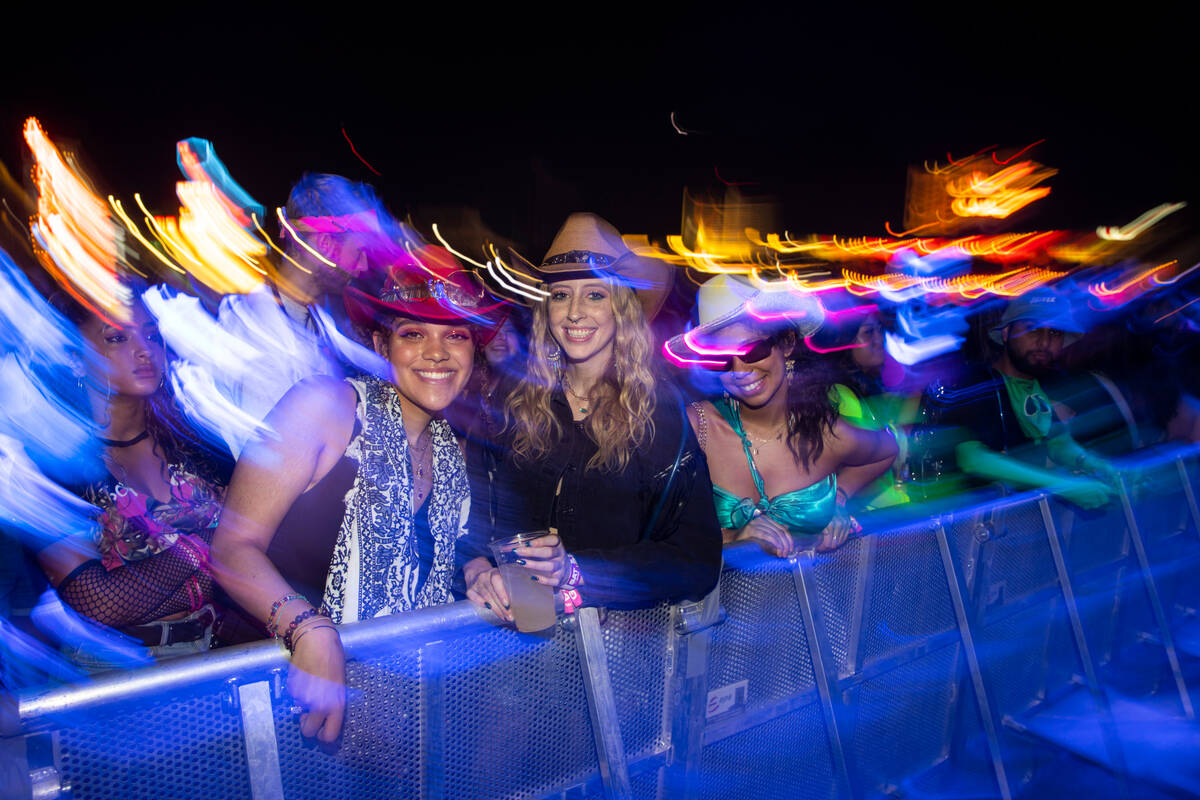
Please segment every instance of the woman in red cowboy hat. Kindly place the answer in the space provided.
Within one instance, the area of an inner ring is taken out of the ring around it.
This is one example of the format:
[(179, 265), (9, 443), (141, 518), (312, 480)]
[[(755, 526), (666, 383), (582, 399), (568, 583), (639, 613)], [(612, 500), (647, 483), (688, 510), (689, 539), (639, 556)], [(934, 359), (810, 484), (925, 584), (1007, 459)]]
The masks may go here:
[[(496, 538), (533, 530), (552, 532), (515, 551), (542, 584), (556, 588), (567, 611), (581, 604), (632, 609), (705, 594), (717, 583), (722, 547), (706, 464), (683, 416), (678, 396), (654, 375), (652, 339), (647, 322), (660, 307), (670, 287), (671, 269), (660, 261), (636, 258), (610, 224), (592, 214), (572, 214), (557, 234), (542, 265), (534, 268), (543, 282), (544, 300), (534, 307), (525, 380), (507, 399), (502, 461), (495, 472)], [(469, 598), (510, 621), (509, 598), (498, 571), (483, 557), (464, 566)]]
[(468, 382), (480, 328), (489, 326), (484, 293), (446, 249), (425, 246), (406, 263), (393, 266), (382, 292), (376, 297), (351, 286), (344, 297), (351, 320), (369, 331), (385, 377), (313, 378), (293, 387), (265, 420), (275, 433), (243, 452), (231, 482), (225, 516), (212, 545), (218, 579), (232, 597), (293, 651), (288, 690), (306, 711), (301, 717), (301, 733), (331, 742), (339, 736), (344, 708), (344, 657), (334, 625), (451, 601), (456, 539), (465, 534), (470, 494), (461, 446), (441, 414)]

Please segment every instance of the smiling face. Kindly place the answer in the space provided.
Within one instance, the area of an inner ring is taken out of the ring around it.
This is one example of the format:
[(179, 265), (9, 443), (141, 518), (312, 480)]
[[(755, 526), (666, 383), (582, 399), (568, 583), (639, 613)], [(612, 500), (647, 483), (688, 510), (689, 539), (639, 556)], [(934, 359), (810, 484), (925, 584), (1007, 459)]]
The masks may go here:
[(393, 366), (393, 382), (401, 396), (431, 415), (444, 410), (462, 391), (471, 373), (474, 355), (474, 342), (470, 329), (465, 325), (446, 325), (399, 318), (394, 321), (390, 331), (376, 331), (373, 335), (375, 350)]
[(165, 367), (165, 347), (156, 323), (142, 305), (136, 304), (133, 310), (131, 324), (127, 327), (116, 327), (108, 324), (96, 316), (81, 324), (81, 330), (93, 349), (85, 365), (90, 383), (97, 388), (105, 387), (109, 395), (144, 398), (149, 397), (161, 386)]
[(497, 367), (519, 354), (520, 350), (519, 338), (515, 328), (510, 320), (507, 319), (484, 349), (484, 354), (489, 364), (493, 367)]
[[(749, 407), (758, 408), (766, 405), (783, 393), (786, 398), (786, 355), (792, 343), (788, 338), (784, 338), (772, 348), (766, 357), (748, 364), (738, 357), (733, 357), (730, 371), (721, 373), (720, 384), (735, 399)], [(771, 333), (741, 322), (727, 326), (716, 333), (712, 340), (722, 346), (736, 347), (743, 351), (749, 350), (756, 344), (770, 337)]]
[(883, 329), (877, 314), (872, 314), (864, 319), (858, 329), (855, 341), (856, 346), (852, 351), (852, 357), (856, 365), (865, 372), (871, 373), (880, 371), (884, 363), (884, 344)]
[(547, 312), (550, 334), (562, 349), (568, 362), (587, 363), (598, 359), (606, 362), (611, 355), (616, 328), (616, 323), (612, 300), (612, 290), (604, 281), (592, 278), (553, 282), (548, 288)]

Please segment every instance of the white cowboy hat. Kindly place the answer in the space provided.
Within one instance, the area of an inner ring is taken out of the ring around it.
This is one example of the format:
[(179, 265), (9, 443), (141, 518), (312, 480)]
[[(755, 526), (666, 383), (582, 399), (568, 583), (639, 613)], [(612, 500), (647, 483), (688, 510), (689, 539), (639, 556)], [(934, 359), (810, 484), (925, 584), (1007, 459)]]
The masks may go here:
[(686, 362), (695, 361), (697, 355), (704, 356), (691, 343), (736, 322), (745, 322), (776, 327), (792, 327), (800, 338), (809, 337), (820, 328), (825, 318), (824, 309), (816, 297), (783, 282), (759, 288), (743, 275), (721, 274), (710, 279), (701, 285), (697, 297), (698, 324), (685, 334), (673, 337), (663, 346), (668, 354)]

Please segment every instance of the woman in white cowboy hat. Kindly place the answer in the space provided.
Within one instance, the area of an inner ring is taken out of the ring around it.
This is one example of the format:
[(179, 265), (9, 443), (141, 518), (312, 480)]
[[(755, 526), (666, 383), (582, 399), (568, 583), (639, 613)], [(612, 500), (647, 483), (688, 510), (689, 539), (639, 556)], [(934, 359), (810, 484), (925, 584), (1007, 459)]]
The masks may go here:
[(815, 297), (784, 286), (759, 288), (742, 276), (718, 275), (701, 286), (698, 297), (699, 326), (667, 342), (663, 351), (675, 363), (718, 372), (724, 397), (690, 405), (688, 414), (712, 469), (716, 509), (726, 541), (755, 540), (769, 553), (785, 557), (812, 545), (818, 550), (831, 550), (844, 543), (857, 524), (842, 511), (848, 493), (838, 486), (839, 475), (858, 487), (887, 470), (898, 452), (894, 438), (886, 431), (866, 431), (840, 421), (829, 397), (831, 382), (814, 359), (803, 359), (804, 339), (820, 328), (825, 314)]
[[(703, 596), (719, 579), (721, 539), (713, 508), (707, 466), (685, 419), (679, 398), (654, 374), (652, 341), (647, 322), (658, 310), (671, 286), (672, 270), (660, 261), (638, 258), (627, 250), (614, 227), (593, 214), (573, 214), (560, 229), (537, 272), (548, 296), (534, 307), (525, 380), (507, 399), (502, 461), (495, 472), (496, 536), (501, 537), (532, 530), (554, 531), (516, 552), (536, 573), (537, 582), (557, 588), (568, 612), (581, 603), (616, 608), (646, 607), (661, 601)], [(509, 600), (499, 573), (487, 559), (478, 558), (464, 567), (469, 599), (512, 621)]]
[(340, 734), (345, 700), (343, 654), (335, 625), (450, 601), (457, 540), (465, 533), (470, 497), (461, 445), (441, 414), (468, 382), (480, 329), (489, 327), (484, 292), (445, 249), (427, 246), (413, 253), (413, 263), (394, 265), (379, 297), (349, 287), (344, 298), (352, 322), (369, 330), (386, 379), (372, 376), (348, 379), (312, 378), (295, 386), (265, 419), (274, 433), (244, 450), (233, 475), (224, 516), (211, 548), (218, 580), (238, 603), (292, 651), (288, 690), (303, 708), (301, 733), (331, 742)]

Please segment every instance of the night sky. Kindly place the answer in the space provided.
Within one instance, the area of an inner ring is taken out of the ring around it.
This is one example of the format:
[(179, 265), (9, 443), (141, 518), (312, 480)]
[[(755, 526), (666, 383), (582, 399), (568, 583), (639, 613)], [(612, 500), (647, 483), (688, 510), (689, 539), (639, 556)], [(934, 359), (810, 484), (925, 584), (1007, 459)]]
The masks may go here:
[[(291, 182), (304, 170), (337, 172), (374, 183), (393, 212), (425, 219), (445, 206), (477, 207), (489, 228), (539, 256), (567, 212), (595, 210), (627, 233), (678, 233), (684, 187), (700, 194), (721, 189), (716, 172), (751, 195), (778, 199), (782, 223), (791, 231), (883, 236), (883, 223), (901, 221), (906, 166), (995, 145), (1019, 147), (1044, 138), (1031, 157), (1059, 169), (1049, 197), (1014, 221), (1014, 230), (1122, 224), (1162, 201), (1197, 200), (1193, 114), (1195, 73), (1181, 20), (1145, 4), (1073, 17), (1047, 17), (1042, 6), (932, 7), (747, 12), (744, 2), (705, 12), (699, 6), (639, 8), (562, 5), (544, 15), (470, 11), (464, 4), (366, 10), (353, 4), (327, 4), (307, 13), (283, 7), (239, 13), (145, 11), (133, 16), (69, 17), (65, 6), (6, 11), (6, 77), (0, 92), (0, 159), (16, 173), (23, 169), (22, 119), (33, 114), (56, 140), (78, 142), (97, 183), (123, 198), (140, 191), (157, 213), (176, 214), (174, 142), (189, 135), (210, 139), (237, 181), (268, 207), (282, 203)], [(359, 151), (382, 175), (376, 176), (351, 153), (343, 128)], [(689, 135), (673, 130), (670, 113)]]

